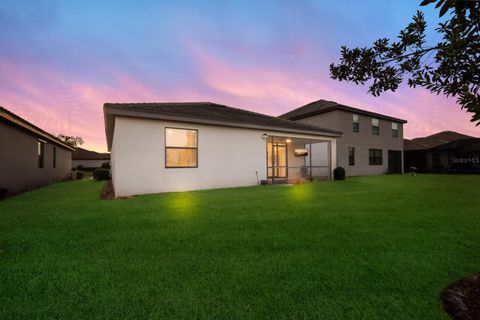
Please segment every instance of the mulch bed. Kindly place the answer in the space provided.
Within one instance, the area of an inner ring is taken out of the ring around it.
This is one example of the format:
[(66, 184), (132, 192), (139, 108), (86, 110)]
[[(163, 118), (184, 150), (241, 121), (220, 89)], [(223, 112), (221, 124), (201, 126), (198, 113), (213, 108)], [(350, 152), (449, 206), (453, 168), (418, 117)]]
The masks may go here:
[(451, 284), (441, 292), (440, 297), (443, 303), (445, 311), (454, 319), (459, 320), (475, 320), (480, 319), (480, 272), (470, 277), (464, 278)]
[(109, 180), (105, 185), (102, 191), (101, 196), (100, 198), (103, 200), (110, 200), (115, 199), (115, 197), (113, 185), (112, 180)]

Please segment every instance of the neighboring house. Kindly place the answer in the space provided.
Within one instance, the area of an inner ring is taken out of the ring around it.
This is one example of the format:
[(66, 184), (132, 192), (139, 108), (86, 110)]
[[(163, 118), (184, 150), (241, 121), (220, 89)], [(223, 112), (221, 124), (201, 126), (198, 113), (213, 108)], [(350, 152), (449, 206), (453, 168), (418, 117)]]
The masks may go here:
[(480, 138), (477, 138), (451, 131), (444, 131), (426, 137), (416, 138), (411, 140), (407, 139), (404, 140), (405, 160), (404, 165), (406, 170), (414, 166), (420, 172), (443, 172), (480, 173)]
[(0, 188), (7, 189), (7, 195), (18, 193), (28, 190), (70, 177), (71, 163), (71, 157), (74, 149), (43, 130), (0, 106)]
[(100, 153), (78, 147), (77, 147), (74, 152), (72, 156), (72, 167), (75, 168), (81, 166), (86, 169), (92, 169), (101, 167), (103, 163), (110, 162), (110, 153)]
[[(104, 108), (105, 125), (108, 148), (111, 153), (112, 180), (116, 196), (125, 196), (141, 194), (258, 185), (263, 179), (272, 183), (289, 181), (293, 179), (314, 177), (331, 178), (333, 169), (336, 165), (336, 138), (341, 136), (341, 132), (307, 124), (298, 123), (244, 110), (207, 102), (199, 103), (135, 103), (125, 104), (105, 103)], [(322, 144), (327, 161), (324, 166), (313, 167), (310, 160), (309, 147), (314, 144)]]
[(338, 130), (343, 132), (343, 136), (337, 140), (337, 164), (345, 169), (347, 176), (370, 175), (390, 173), (403, 173), (403, 125), (408, 121), (400, 119), (340, 104), (330, 101), (318, 100), (279, 116), (279, 118)]

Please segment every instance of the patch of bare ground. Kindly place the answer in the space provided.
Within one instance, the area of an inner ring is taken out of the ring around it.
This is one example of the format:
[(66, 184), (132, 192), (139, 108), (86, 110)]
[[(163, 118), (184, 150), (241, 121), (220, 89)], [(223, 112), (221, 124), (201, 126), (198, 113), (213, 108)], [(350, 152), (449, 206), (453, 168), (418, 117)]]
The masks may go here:
[(445, 311), (455, 320), (476, 320), (480, 319), (480, 272), (469, 277), (464, 278), (451, 284), (442, 291), (440, 296), (444, 306)]
[(108, 180), (106, 184), (104, 186), (102, 190), (101, 197), (99, 197), (103, 200), (111, 200), (115, 199), (115, 195), (113, 185), (112, 180)]

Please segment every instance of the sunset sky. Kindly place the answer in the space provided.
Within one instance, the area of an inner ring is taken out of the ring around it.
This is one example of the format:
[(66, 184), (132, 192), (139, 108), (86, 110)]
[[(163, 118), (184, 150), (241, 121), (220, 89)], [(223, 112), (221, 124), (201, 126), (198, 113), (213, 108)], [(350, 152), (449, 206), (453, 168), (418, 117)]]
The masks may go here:
[[(53, 134), (81, 135), (85, 141), (84, 147), (99, 151), (106, 151), (103, 115), (104, 102), (211, 101), (276, 116), (317, 99), (325, 99), (409, 120), (405, 130), (405, 138), (423, 136), (443, 130), (452, 130), (480, 137), (480, 129), (470, 122), (470, 116), (457, 106), (454, 99), (434, 95), (421, 88), (412, 89), (404, 85), (397, 91), (375, 98), (366, 93), (368, 88), (329, 79), (328, 64), (338, 61), (340, 46), (366, 46), (379, 37), (395, 37), (400, 29), (408, 24), (420, 1), (409, 0), (265, 1), (86, 1), (41, 1), (1, 0), (0, 5), (0, 105)], [(438, 14), (432, 7), (423, 8), (431, 31), (436, 26)], [(439, 40), (434, 34), (428, 41)]]

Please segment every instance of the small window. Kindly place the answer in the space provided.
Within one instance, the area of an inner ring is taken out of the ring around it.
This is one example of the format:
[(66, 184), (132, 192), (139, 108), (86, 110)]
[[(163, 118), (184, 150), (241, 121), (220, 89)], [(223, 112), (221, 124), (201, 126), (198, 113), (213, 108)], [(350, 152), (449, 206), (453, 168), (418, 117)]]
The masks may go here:
[(166, 128), (165, 131), (165, 168), (193, 168), (198, 167), (198, 130), (190, 129)]
[(38, 168), (44, 168), (44, 154), (45, 146), (44, 148), (45, 142), (38, 140), (37, 143), (37, 154)]
[(398, 136), (398, 123), (392, 122), (392, 137), (397, 138)]
[(383, 161), (382, 160), (382, 150), (380, 149), (369, 149), (369, 165), (382, 165)]
[(375, 135), (379, 135), (380, 130), (379, 127), (379, 120), (374, 118), (372, 118), (372, 134)]
[(53, 168), (56, 168), (56, 148), (57, 147), (53, 146)]
[(359, 115), (355, 114), (353, 114), (353, 119), (351, 120), (353, 120), (352, 124), (353, 126), (353, 132), (359, 132)]
[(356, 165), (355, 164), (355, 148), (353, 147), (349, 147), (348, 152), (349, 165), (352, 166)]

